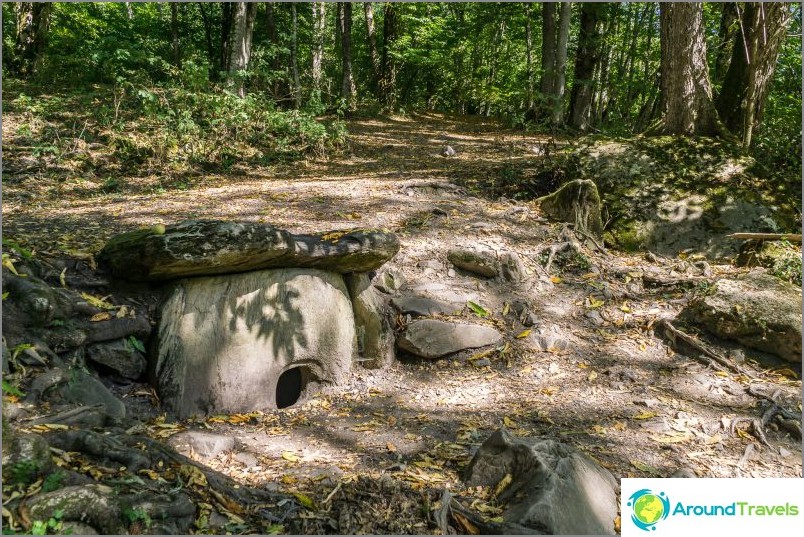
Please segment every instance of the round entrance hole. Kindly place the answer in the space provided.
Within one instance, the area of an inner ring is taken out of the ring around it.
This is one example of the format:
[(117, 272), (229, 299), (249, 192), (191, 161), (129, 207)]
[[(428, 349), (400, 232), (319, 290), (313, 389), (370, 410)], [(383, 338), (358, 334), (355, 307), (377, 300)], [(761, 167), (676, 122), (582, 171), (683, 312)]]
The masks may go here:
[(294, 367), (282, 373), (277, 381), (276, 390), (276, 404), (279, 409), (290, 407), (300, 400), (304, 387), (304, 376), (301, 367)]

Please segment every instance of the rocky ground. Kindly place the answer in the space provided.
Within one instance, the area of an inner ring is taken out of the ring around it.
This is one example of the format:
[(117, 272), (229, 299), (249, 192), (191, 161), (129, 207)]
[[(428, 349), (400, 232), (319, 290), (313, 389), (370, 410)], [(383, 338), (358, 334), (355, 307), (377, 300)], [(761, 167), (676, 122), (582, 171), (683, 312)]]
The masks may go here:
[[(172, 446), (197, 464), (229, 477), (221, 498), (199, 490), (199, 478), (178, 480), (199, 510), (186, 516), (193, 532), (398, 533), (438, 533), (446, 529), (438, 516), (443, 491), (448, 488), (468, 510), (493, 521), (505, 508), (489, 487), (468, 487), (461, 477), (478, 446), (500, 426), (520, 437), (548, 437), (576, 447), (619, 477), (802, 477), (800, 365), (711, 337), (698, 327), (675, 320), (678, 313), (722, 278), (732, 278), (748, 270), (693, 255), (672, 257), (614, 251), (560, 223), (547, 221), (534, 203), (510, 199), (494, 179), (514, 172), (529, 178), (557, 142), (506, 131), (494, 122), (432, 115), (351, 120), (349, 152), (326, 161), (301, 162), (257, 170), (236, 168), (226, 175), (181, 176), (183, 188), (158, 191), (153, 184), (177, 184), (170, 177), (126, 177), (127, 191), (102, 193), (103, 178), (69, 177), (32, 183), (16, 175), (3, 182), (3, 236), (31, 250), (55, 286), (84, 289), (120, 309), (121, 304), (152, 314), (157, 291), (121, 284), (95, 268), (93, 257), (110, 236), (127, 230), (190, 219), (230, 219), (266, 222), (298, 233), (351, 228), (383, 228), (399, 235), (402, 250), (374, 278), (396, 304), (395, 325), (400, 335), (420, 315), (494, 328), (504, 337), (495, 345), (431, 360), (400, 350), (393, 366), (375, 371), (356, 365), (350, 379), (288, 409), (176, 421), (161, 413), (155, 393), (143, 382), (103, 373), (102, 381), (126, 406), (126, 419), (117, 435), (141, 435)], [(74, 444), (51, 452), (57, 465), (106, 484), (138, 479), (155, 490), (174, 479), (162, 467), (143, 465), (138, 474), (76, 457)], [(517, 253), (523, 278), (487, 277), (456, 267), (448, 252), (465, 247)], [(64, 434), (61, 427), (48, 427), (50, 408), (22, 395), (6, 393), (3, 411), (15, 433)], [(41, 489), (4, 486), (4, 525), (30, 526), (32, 517), (19, 507)], [(233, 483), (267, 492), (261, 508), (239, 509)], [(47, 368), (35, 362), (4, 377), (31, 394), (31, 380)], [(471, 523), (456, 516), (449, 523), (457, 532), (472, 533)], [(784, 426), (789, 413), (798, 415), (799, 429)], [(16, 362), (24, 358), (16, 343), (8, 347)], [(445, 144), (455, 149), (453, 157), (440, 155)], [(693, 347), (674, 331), (693, 335)], [(9, 261), (25, 264), (18, 254)]]

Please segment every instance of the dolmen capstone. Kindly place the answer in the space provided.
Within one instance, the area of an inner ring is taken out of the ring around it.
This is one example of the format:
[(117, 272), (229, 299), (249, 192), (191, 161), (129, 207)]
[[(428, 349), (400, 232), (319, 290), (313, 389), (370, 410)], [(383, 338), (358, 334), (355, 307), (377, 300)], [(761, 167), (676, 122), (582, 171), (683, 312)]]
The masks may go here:
[(222, 221), (188, 221), (166, 226), (160, 225), (112, 237), (98, 257), (115, 277), (132, 281), (165, 283), (165, 294), (151, 348), (151, 375), (165, 408), (180, 417), (205, 414), (249, 412), (290, 406), (323, 385), (342, 383), (359, 356), (363, 365), (381, 367), (393, 359), (393, 334), (378, 292), (371, 285), (367, 273), (380, 267), (399, 251), (399, 240), (394, 234), (374, 230), (340, 231), (317, 234), (295, 234), (266, 224)]

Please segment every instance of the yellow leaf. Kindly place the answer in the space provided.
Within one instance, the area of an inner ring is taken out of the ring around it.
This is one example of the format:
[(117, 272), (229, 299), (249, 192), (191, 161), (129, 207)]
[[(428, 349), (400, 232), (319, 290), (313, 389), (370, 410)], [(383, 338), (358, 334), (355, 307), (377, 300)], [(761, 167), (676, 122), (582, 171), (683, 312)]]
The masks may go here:
[[(286, 474), (282, 476), (281, 481), (283, 484), (291, 485), (297, 482), (298, 480), (296, 477), (288, 474)], [(326, 476), (322, 474), (322, 477), (326, 477)]]
[(386, 447), (388, 451), (392, 453), (396, 453), (397, 451), (397, 447), (391, 442), (387, 442)]
[(315, 510), (315, 504), (311, 498), (304, 494), (299, 492), (293, 492), (293, 494), (301, 505), (310, 510)]
[(290, 462), (299, 462), (299, 457), (293, 453), (288, 451), (283, 451), (281, 455), (282, 458)]
[(729, 375), (727, 372), (723, 371), (717, 371), (713, 373), (716, 376), (725, 378), (729, 376)]
[(600, 307), (604, 305), (605, 301), (597, 299), (594, 297), (589, 297), (589, 306), (587, 306), (591, 309), (595, 309)]
[(499, 496), (511, 483), (514, 477), (510, 474), (506, 474), (495, 487), (492, 496), (495, 497)]
[(66, 281), (66, 274), (67, 268), (65, 267), (61, 272), (59, 278), (60, 283), (65, 290), (67, 288)]
[(90, 294), (83, 292), (82, 291), (81, 295), (89, 304), (95, 307), (102, 309), (114, 309), (117, 307), (112, 304), (106, 301), (111, 295), (101, 298), (96, 297)]
[(629, 307), (627, 303), (623, 303), (620, 307), (620, 310), (624, 312), (629, 313), (632, 311), (630, 307)]
[(502, 311), (502, 315), (504, 316), (507, 315), (510, 309), (510, 304), (506, 302)]
[(581, 277), (586, 280), (593, 279), (597, 278), (599, 275), (598, 273), (592, 272), (588, 272), (590, 273), (583, 274)]
[(551, 396), (560, 390), (557, 386), (548, 386), (548, 387), (540, 389), (539, 392), (545, 395)]
[(595, 433), (600, 434), (605, 434), (606, 432), (606, 428), (600, 425), (593, 425), (592, 428)]
[(524, 330), (515, 337), (521, 339), (526, 337), (530, 334), (532, 330), (531, 329), (528, 329)]
[(503, 418), (503, 422), (506, 427), (512, 428), (516, 428), (516, 423), (508, 417), (506, 416)]
[(551, 282), (555, 284), (561, 283), (562, 279), (560, 277), (556, 276), (551, 276), (550, 279)]
[(147, 476), (152, 480), (156, 480), (160, 477), (158, 473), (152, 470), (148, 469), (141, 469), (138, 473), (142, 475), (146, 475)]
[(589, 381), (593, 381), (597, 378), (598, 374), (594, 371), (591, 371), (588, 376), (587, 379)]
[(634, 419), (641, 420), (649, 419), (653, 418), (657, 416), (656, 412), (647, 411), (643, 411), (641, 412), (632, 418)]
[(688, 432), (672, 432), (667, 434), (659, 436), (652, 438), (657, 442), (670, 444), (675, 443), (679, 443), (684, 442), (693, 438), (692, 434)]
[(707, 445), (713, 445), (718, 443), (721, 442), (722, 438), (720, 434), (716, 434), (714, 435), (709, 437), (705, 439), (704, 444)]
[(101, 312), (92, 316), (90, 319), (91, 322), (96, 322), (103, 321), (111, 319), (111, 314), (107, 312)]

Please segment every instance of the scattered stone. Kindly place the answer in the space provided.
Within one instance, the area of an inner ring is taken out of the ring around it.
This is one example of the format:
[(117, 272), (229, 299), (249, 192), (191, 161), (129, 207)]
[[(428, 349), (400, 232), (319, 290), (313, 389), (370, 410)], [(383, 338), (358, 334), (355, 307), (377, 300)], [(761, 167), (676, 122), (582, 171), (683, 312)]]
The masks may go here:
[(569, 349), (569, 341), (564, 337), (562, 332), (558, 327), (550, 325), (536, 327), (532, 329), (531, 333), (527, 336), (526, 340), (533, 350), (540, 352), (560, 352)]
[(689, 468), (683, 467), (675, 471), (670, 477), (673, 478), (697, 478), (697, 476), (693, 470)]
[(233, 437), (217, 434), (195, 431), (185, 431), (175, 434), (169, 438), (168, 444), (177, 449), (183, 446), (189, 446), (197, 454), (206, 458), (213, 458), (224, 452), (235, 448), (235, 440)]
[(437, 314), (453, 314), (463, 309), (463, 304), (457, 304), (447, 303), (423, 297), (408, 296), (406, 297), (399, 297), (391, 299), (391, 304), (403, 313), (408, 313), (420, 316), (429, 316)]
[(163, 406), (180, 417), (210, 413), (234, 413), (277, 408), (278, 381), (281, 374), (297, 365), (301, 379), (281, 385), (284, 394), (302, 399), (319, 383), (337, 384), (345, 378), (356, 355), (355, 323), (352, 303), (342, 276), (314, 269), (274, 269), (234, 275), (181, 280), (173, 286), (163, 307), (157, 335), (155, 370), (157, 387)]
[(592, 180), (574, 180), (565, 184), (553, 193), (535, 200), (540, 206), (543, 213), (547, 216), (557, 220), (574, 224), (577, 229), (583, 230), (599, 236), (602, 232), (603, 228), (601, 217), (601, 202), (597, 187)]
[(405, 277), (400, 273), (390, 269), (381, 273), (374, 284), (375, 287), (382, 292), (388, 294), (393, 294), (400, 289), (405, 283)]
[(108, 265), (114, 276), (134, 281), (159, 281), (189, 276), (212, 275), (252, 271), (270, 268), (316, 268), (340, 273), (365, 272), (378, 268), (396, 254), (399, 249), (399, 239), (393, 234), (376, 231), (332, 232), (313, 235), (296, 235), (269, 225), (252, 223), (217, 221), (191, 221), (165, 226), (155, 226), (151, 228), (122, 234), (111, 238), (98, 258)]
[(122, 377), (134, 380), (140, 378), (147, 368), (147, 361), (143, 355), (139, 350), (135, 349), (131, 342), (125, 339), (120, 339), (115, 341), (98, 343), (87, 346), (87, 357), (92, 361), (107, 367), (117, 373)]
[(597, 326), (601, 326), (605, 324), (605, 321), (602, 316), (600, 312), (594, 309), (588, 311), (583, 315), (587, 318), (591, 320), (593, 324)]
[(448, 277), (453, 278), (456, 276), (456, 273), (454, 269), (450, 268), (447, 272)]
[(451, 199), (466, 197), (466, 191), (460, 187), (451, 183), (443, 182), (415, 182), (401, 186), (401, 192), (409, 196), (413, 196), (417, 195), (431, 197), (437, 197)]
[(390, 365), (395, 360), (394, 341), (394, 336), (386, 305), (378, 291), (373, 287), (367, 273), (352, 273), (344, 276), (345, 281), (351, 300), (355, 322), (355, 328), (357, 336), (357, 352), (362, 357), (361, 364), (365, 367), (375, 369)]
[(500, 255), (499, 262), (499, 276), (505, 281), (515, 283), (520, 283), (527, 280), (527, 271), (519, 255), (514, 252), (504, 252)]
[(479, 367), (483, 367), (488, 366), (491, 364), (490, 360), (486, 358), (483, 358), (472, 362), (474, 366)]
[(259, 461), (255, 455), (249, 452), (239, 452), (234, 455), (234, 459), (248, 468), (254, 467), (259, 465)]
[(443, 263), (435, 259), (427, 259), (429, 260), (420, 261), (417, 266), (421, 268), (430, 268), (436, 271), (443, 270), (445, 267)]
[(466, 349), (481, 347), (498, 343), (503, 335), (495, 329), (487, 326), (449, 322), (431, 319), (423, 319), (412, 322), (398, 341), (400, 348), (422, 358), (437, 358)]
[(500, 264), (496, 252), (490, 249), (470, 248), (459, 247), (450, 249), (447, 255), (449, 261), (458, 268), (486, 277), (492, 277), (497, 276), (500, 270)]
[(555, 535), (615, 535), (614, 521), (618, 514), (618, 483), (612, 474), (589, 457), (572, 447), (547, 438), (517, 438), (501, 428), (483, 443), (469, 464), (466, 474), (467, 486), (496, 487), (508, 474), (514, 479), (498, 496), (499, 501), (509, 504), (502, 516), (505, 523), (532, 529), (533, 533)]
[(768, 274), (762, 269), (757, 269), (735, 280), (727, 279), (718, 280), (706, 295), (691, 303), (682, 314), (686, 318), (703, 326), (718, 337), (734, 340), (745, 346), (776, 355), (788, 361), (800, 363), (802, 358), (802, 296), (801, 289), (787, 282), (783, 282)]
[(451, 146), (447, 145), (442, 148), (440, 155), (444, 157), (452, 157), (456, 155), (456, 152)]
[(112, 420), (122, 420), (126, 415), (126, 409), (124, 404), (110, 392), (102, 382), (80, 369), (72, 369), (68, 375), (70, 379), (59, 387), (60, 393), (65, 400), (78, 404), (87, 406), (100, 405)]

